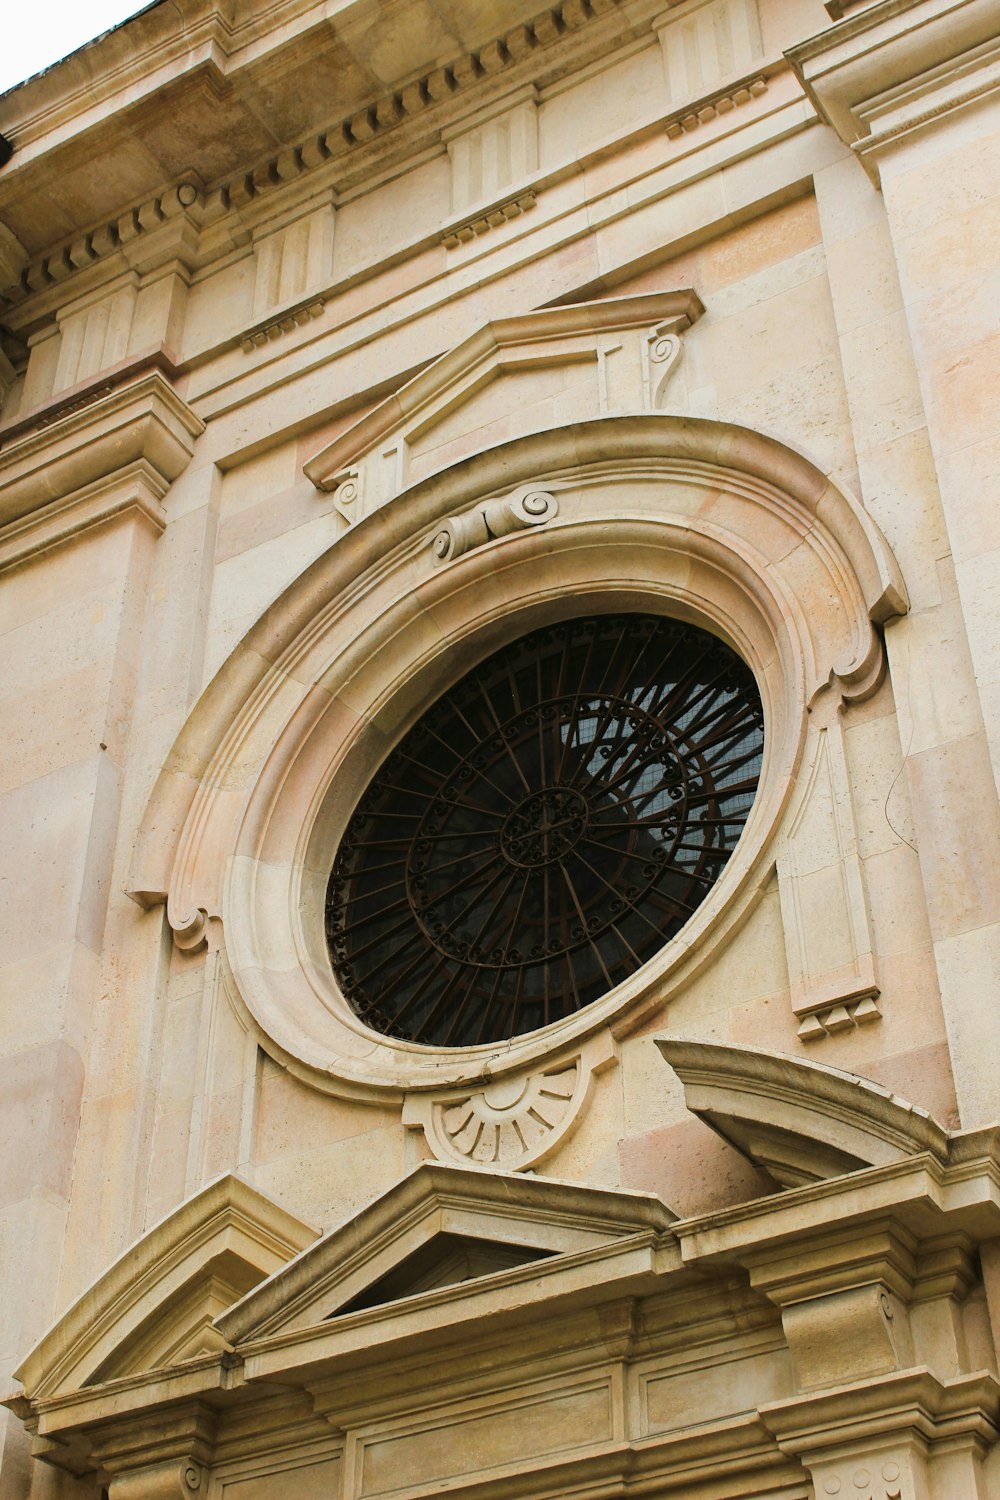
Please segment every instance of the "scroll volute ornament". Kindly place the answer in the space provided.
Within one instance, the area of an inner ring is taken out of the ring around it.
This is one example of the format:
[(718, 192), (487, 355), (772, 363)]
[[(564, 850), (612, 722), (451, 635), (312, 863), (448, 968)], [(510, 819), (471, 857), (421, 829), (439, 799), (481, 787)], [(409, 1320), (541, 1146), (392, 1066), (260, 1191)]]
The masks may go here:
[(545, 490), (528, 490), (520, 495), (489, 500), (447, 520), (432, 540), (432, 551), (437, 562), (449, 562), (486, 542), (543, 524), (558, 515), (558, 502), (555, 495)]
[(202, 1469), (194, 1462), (184, 1460), (129, 1471), (112, 1478), (108, 1491), (108, 1500), (197, 1500), (205, 1494)]

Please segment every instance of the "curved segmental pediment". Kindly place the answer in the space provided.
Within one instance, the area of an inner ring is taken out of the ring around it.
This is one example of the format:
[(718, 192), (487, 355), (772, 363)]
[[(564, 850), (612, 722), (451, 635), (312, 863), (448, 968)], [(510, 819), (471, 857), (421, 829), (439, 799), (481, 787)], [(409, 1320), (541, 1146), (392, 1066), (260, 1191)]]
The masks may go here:
[(317, 1237), (318, 1232), (236, 1177), (228, 1174), (203, 1189), (143, 1235), (83, 1295), (47, 1333), (15, 1373), (32, 1400), (74, 1392), (92, 1384), (177, 1363), (182, 1360), (225, 1349), (225, 1342), (212, 1325), (219, 1313), (291, 1259)]
[(783, 1188), (793, 1188), (868, 1167), (887, 1165), (927, 1151), (944, 1160), (949, 1150), (949, 1133), (925, 1111), (910, 1104), (873, 1082), (829, 1066), (755, 1048), (660, 1036), (655, 1044), (683, 1084), (688, 1108)]
[(638, 1234), (667, 1234), (677, 1216), (652, 1194), (619, 1191), (427, 1162), (346, 1223), (335, 1228), (218, 1319), (215, 1326), (231, 1346), (320, 1324), (337, 1315), (386, 1303), (555, 1256), (597, 1249)]

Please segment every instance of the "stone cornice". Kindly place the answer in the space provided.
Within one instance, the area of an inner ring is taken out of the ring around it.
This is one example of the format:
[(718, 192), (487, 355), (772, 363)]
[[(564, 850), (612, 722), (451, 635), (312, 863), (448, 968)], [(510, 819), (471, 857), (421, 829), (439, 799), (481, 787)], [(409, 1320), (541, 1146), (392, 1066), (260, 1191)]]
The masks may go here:
[(770, 1403), (760, 1408), (760, 1415), (786, 1451), (804, 1455), (825, 1448), (831, 1441), (831, 1429), (838, 1443), (913, 1430), (925, 1439), (934, 1439), (937, 1425), (946, 1422), (948, 1440), (965, 1430), (995, 1441), (1000, 1412), (1000, 1384), (991, 1372), (981, 1371), (942, 1380), (924, 1366), (825, 1391), (803, 1395), (788, 1401)]
[[(23, 266), (17, 280), (0, 289), (7, 302), (15, 302), (64, 280), (75, 271), (112, 254), (130, 240), (197, 206), (199, 220), (208, 225), (233, 212), (241, 213), (302, 176), (330, 163), (342, 171), (357, 153), (360, 167), (397, 127), (422, 120), (435, 134), (460, 112), (467, 112), (478, 96), (489, 97), (510, 78), (522, 79), (541, 64), (548, 73), (580, 60), (581, 51), (606, 50), (610, 39), (609, 26), (597, 24), (616, 14), (622, 0), (565, 0), (483, 44), (373, 99), (336, 122), (215, 185), (202, 199), (197, 182), (188, 178), (155, 192), (100, 224), (89, 227)], [(9, 256), (0, 266), (9, 275), (14, 266)]]
[(195, 1273), (211, 1267), (214, 1255), (237, 1252), (252, 1265), (261, 1279), (316, 1240), (317, 1231), (235, 1176), (227, 1175), (212, 1182), (130, 1247), (60, 1319), (21, 1365), (15, 1375), (35, 1397), (52, 1398), (87, 1383), (109, 1352), (146, 1321), (151, 1307), (172, 1297)]
[(885, 149), (938, 118), (1000, 89), (1000, 45), (997, 38), (997, 11), (994, 0), (877, 0), (876, 4), (846, 17), (827, 31), (794, 46), (785, 53), (818, 113), (857, 154), (875, 182), (879, 182), (878, 157)]
[(47, 420), (45, 408), (13, 426), (0, 451), (0, 527), (6, 528), (31, 516), (46, 514), (95, 485), (131, 471), (140, 472), (144, 485), (158, 500), (191, 459), (195, 440), (205, 427), (151, 360), (130, 365), (121, 383), (96, 382), (93, 389), (57, 403)]
[(684, 1084), (687, 1107), (756, 1165), (785, 1187), (836, 1176), (863, 1166), (885, 1165), (925, 1151), (944, 1160), (948, 1154), (948, 1134), (929, 1114), (867, 1080), (821, 1064), (745, 1046), (723, 1045), (679, 1037), (656, 1038), (660, 1051)]
[(50, 427), (56, 422), (83, 409), (119, 387), (153, 370), (159, 370), (170, 383), (176, 382), (181, 370), (172, 354), (162, 345), (133, 356), (72, 387), (43, 403), (0, 424), (0, 454), (26, 434)]
[(125, 211), (113, 221), (99, 226), (60, 246), (48, 254), (23, 266), (15, 282), (3, 288), (3, 297), (8, 303), (17, 302), (34, 293), (42, 292), (65, 281), (75, 273), (120, 251), (127, 252), (131, 243), (184, 214), (200, 201), (200, 191), (193, 182), (183, 181), (159, 194)]
[[(660, 1235), (668, 1236), (675, 1214), (650, 1193), (607, 1190), (512, 1175), (441, 1163), (425, 1163), (346, 1224), (333, 1230), (258, 1293), (251, 1292), (219, 1321), (219, 1328), (230, 1343), (276, 1337), (287, 1342), (290, 1328), (300, 1329), (307, 1309), (320, 1300), (328, 1312), (342, 1307), (358, 1289), (351, 1277), (361, 1276), (361, 1286), (372, 1279), (379, 1254), (391, 1257), (410, 1229), (425, 1237), (437, 1231), (449, 1214), (487, 1220), (494, 1226), (532, 1224), (531, 1237), (545, 1253), (604, 1250), (610, 1242), (656, 1241)], [(459, 1296), (455, 1286), (425, 1296)], [(523, 1229), (515, 1237), (527, 1243)]]
[(685, 1263), (746, 1265), (764, 1263), (775, 1245), (825, 1246), (834, 1227), (847, 1218), (860, 1235), (865, 1225), (878, 1226), (890, 1219), (910, 1236), (940, 1235), (945, 1228), (959, 1229), (980, 1240), (1000, 1234), (1000, 1146), (995, 1128), (977, 1161), (950, 1166), (926, 1152), (885, 1167), (874, 1167), (707, 1215), (679, 1220), (672, 1228), (682, 1245)]

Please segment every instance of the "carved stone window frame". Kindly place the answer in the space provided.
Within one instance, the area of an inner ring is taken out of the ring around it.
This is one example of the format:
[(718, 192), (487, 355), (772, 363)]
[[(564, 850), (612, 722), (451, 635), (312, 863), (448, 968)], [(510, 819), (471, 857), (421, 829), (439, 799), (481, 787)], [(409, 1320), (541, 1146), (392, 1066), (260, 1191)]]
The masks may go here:
[[(805, 748), (809, 704), (824, 692), (864, 698), (880, 683), (885, 660), (877, 626), (906, 610), (904, 588), (888, 547), (859, 505), (805, 459), (770, 439), (730, 425), (655, 414), (595, 420), (514, 440), (417, 484), (352, 529), (296, 581), (252, 629), (202, 697), (156, 786), (138, 844), (131, 888), (146, 905), (162, 900), (180, 946), (222, 942), (236, 987), (267, 1048), (301, 1076), (331, 1092), (372, 1099), (446, 1089), (575, 1056), (602, 1037), (623, 1034), (663, 1006), (730, 941), (762, 892)], [(723, 875), (686, 927), (637, 973), (586, 1010), (507, 1044), (434, 1050), (378, 1035), (361, 1024), (337, 989), (323, 936), (323, 903), (332, 854), (373, 769), (423, 711), (473, 662), (541, 623), (581, 612), (655, 611), (688, 620), (723, 638), (752, 667), (765, 708), (766, 744), (759, 794), (739, 845)], [(486, 540), (442, 565), (433, 546), (447, 518), (529, 491), (544, 491), (559, 500), (550, 520)]]

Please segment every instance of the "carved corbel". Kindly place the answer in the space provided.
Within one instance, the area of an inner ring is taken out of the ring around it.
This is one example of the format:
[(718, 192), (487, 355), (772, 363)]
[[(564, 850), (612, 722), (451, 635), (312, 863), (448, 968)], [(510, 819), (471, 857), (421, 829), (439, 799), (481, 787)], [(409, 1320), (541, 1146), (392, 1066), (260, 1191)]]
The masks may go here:
[(603, 1305), (598, 1310), (598, 1316), (605, 1347), (610, 1358), (627, 1362), (634, 1357), (636, 1344), (641, 1332), (641, 1304), (639, 1298), (629, 1297)]
[(125, 1473), (113, 1478), (108, 1489), (109, 1500), (189, 1500), (204, 1493), (204, 1477), (202, 1467), (192, 1462), (182, 1462), (158, 1465)]
[(647, 409), (653, 411), (662, 409), (665, 390), (679, 363), (682, 353), (682, 344), (678, 331), (681, 325), (679, 320), (673, 319), (651, 328), (643, 341), (643, 374)]
[(198, 908), (192, 912), (176, 912), (168, 901), (168, 920), (173, 936), (175, 946), (184, 953), (195, 954), (208, 946), (208, 913), (205, 908)]
[(363, 474), (359, 468), (351, 468), (334, 477), (332, 501), (335, 509), (349, 525), (359, 520), (362, 514), (363, 492)]
[(558, 500), (548, 491), (530, 490), (519, 496), (488, 500), (447, 520), (433, 538), (432, 547), (435, 558), (442, 563), (449, 562), (479, 546), (517, 531), (539, 526), (552, 519), (558, 512)]
[[(842, 708), (848, 705), (863, 703), (876, 693), (885, 679), (887, 664), (886, 654), (881, 632), (872, 625), (868, 632), (863, 646), (855, 653), (846, 653), (834, 661), (828, 682), (820, 685), (812, 698), (811, 707), (826, 688), (835, 684), (839, 689)], [(900, 613), (905, 613), (906, 605), (901, 601)]]
[(216, 1415), (204, 1401), (184, 1402), (170, 1409), (113, 1422), (105, 1429), (96, 1430), (92, 1456), (111, 1500), (200, 1500), (207, 1492), (209, 1481), (208, 1465), (212, 1462)]

